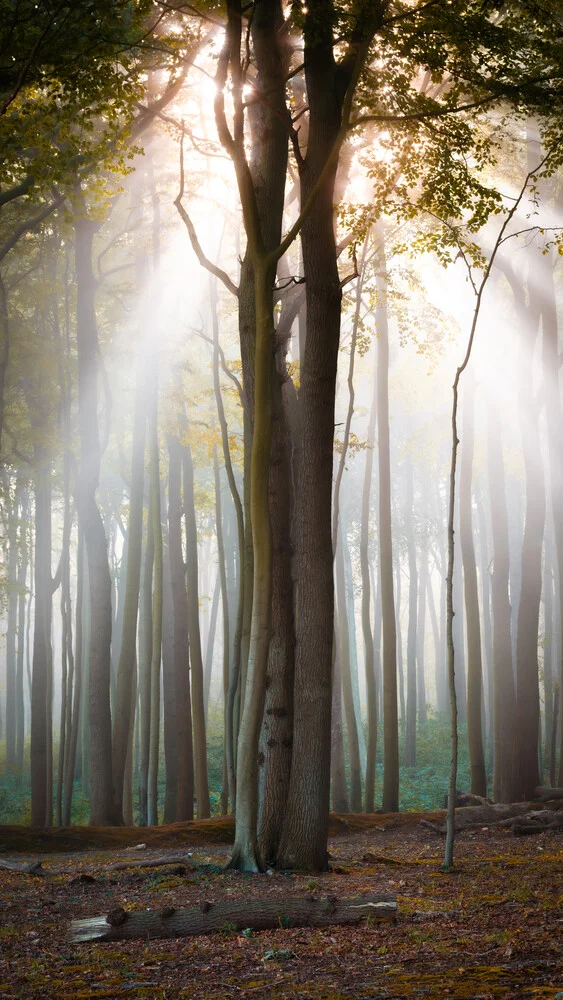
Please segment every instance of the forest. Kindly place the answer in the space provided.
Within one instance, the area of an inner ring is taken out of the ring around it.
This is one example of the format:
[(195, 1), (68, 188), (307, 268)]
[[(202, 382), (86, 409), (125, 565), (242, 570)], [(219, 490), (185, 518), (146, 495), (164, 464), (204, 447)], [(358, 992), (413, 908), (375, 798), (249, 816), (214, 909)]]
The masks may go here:
[[(223, 880), (267, 871), (275, 881), (293, 872), (321, 873), (305, 887), (330, 891), (331, 858), (356, 859), (360, 841), (334, 848), (334, 834), (360, 835), (364, 866), (383, 864), (366, 832), (394, 815), (389, 843), (405, 865), (424, 863), (411, 818), (452, 871), (457, 830), (462, 870), (482, 847), (471, 841), (473, 827), (545, 837), (545, 861), (558, 855), (563, 819), (563, 349), (563, 4), (558, 0), (250, 0), (73, 0), (0, 0), (0, 851), (73, 850), (72, 836), (100, 849), (156, 846), (231, 842)], [(511, 992), (505, 982), (463, 994), (453, 980), (443, 996), (563, 996), (548, 984), (544, 993)], [(320, 926), (350, 901), (327, 895)], [(113, 935), (127, 937), (134, 921), (108, 914)], [(34, 872), (10, 862), (16, 893)], [(213, 925), (246, 932), (247, 924), (229, 913)], [(217, 859), (211, 847), (195, 873), (206, 880)], [(38, 986), (5, 993), (1, 996), (51, 996)], [(285, 997), (300, 976), (290, 970), (278, 986)], [(387, 996), (415, 996), (406, 980)], [(73, 989), (72, 996), (117, 996), (106, 992)], [(377, 996), (343, 991), (315, 996)]]

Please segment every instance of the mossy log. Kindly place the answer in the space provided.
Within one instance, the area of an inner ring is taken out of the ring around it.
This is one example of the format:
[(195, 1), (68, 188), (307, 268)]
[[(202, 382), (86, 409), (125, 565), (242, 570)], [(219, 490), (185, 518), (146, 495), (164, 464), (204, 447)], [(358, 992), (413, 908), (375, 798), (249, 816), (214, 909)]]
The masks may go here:
[(352, 898), (340, 899), (334, 896), (320, 897), (311, 896), (284, 899), (230, 900), (216, 903), (204, 902), (197, 907), (177, 909), (171, 907), (149, 911), (126, 911), (121, 908), (114, 909), (105, 916), (72, 921), (69, 933), (70, 942), (76, 943), (99, 940), (148, 939), (204, 935), (223, 930), (234, 931), (246, 929), (261, 930), (283, 927), (344, 925), (370, 921), (395, 920), (397, 912), (396, 897), (388, 894), (371, 894)]

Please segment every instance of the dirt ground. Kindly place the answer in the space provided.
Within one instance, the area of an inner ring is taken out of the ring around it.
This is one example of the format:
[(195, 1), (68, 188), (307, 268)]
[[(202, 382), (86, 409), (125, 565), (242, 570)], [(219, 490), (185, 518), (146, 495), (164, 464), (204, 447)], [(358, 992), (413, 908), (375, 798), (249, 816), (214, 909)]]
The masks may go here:
[[(228, 858), (228, 845), (211, 838), (215, 827), (208, 826), (208, 843), (193, 829), (190, 837), (137, 830), (129, 838), (146, 846), (101, 846), (64, 853), (67, 843), (61, 839), (56, 854), (48, 837), (41, 842), (51, 853), (32, 853), (28, 839), (25, 855), (14, 850), (14, 832), (4, 835), (0, 827), (1, 861), (42, 861), (48, 876), (0, 871), (0, 998), (78, 1000), (127, 997), (136, 1000), (279, 998), (285, 1000), (365, 1000), (414, 997), (496, 1000), (503, 998), (563, 998), (563, 837), (559, 832), (518, 838), (506, 830), (482, 828), (458, 834), (455, 873), (441, 872), (443, 839), (411, 817), (408, 823), (381, 818), (376, 825), (353, 832), (354, 824), (337, 823), (329, 844), (331, 872), (320, 875), (278, 872), (261, 875), (244, 875), (220, 870)], [(398, 905), (397, 922), (347, 927), (279, 929), (257, 933), (226, 931), (207, 937), (72, 945), (67, 938), (71, 919), (101, 915), (118, 906), (133, 909), (193, 906), (203, 901), (316, 894), (346, 897), (379, 891), (396, 893)], [(185, 869), (138, 868), (139, 861), (172, 854)], [(109, 864), (129, 860), (137, 866), (109, 872)]]

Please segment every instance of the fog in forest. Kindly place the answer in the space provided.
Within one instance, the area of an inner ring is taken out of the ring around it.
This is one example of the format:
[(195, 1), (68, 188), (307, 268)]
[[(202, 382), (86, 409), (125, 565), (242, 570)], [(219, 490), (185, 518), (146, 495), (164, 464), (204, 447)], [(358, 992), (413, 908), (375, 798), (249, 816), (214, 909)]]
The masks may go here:
[[(254, 177), (263, 244), (271, 250), (300, 218), (300, 164), (311, 129), (296, 28), (287, 101), (294, 119), (287, 169), (273, 194), (272, 166), (260, 163), (261, 139), (269, 127), (260, 111), (255, 48), (240, 104), (255, 120), (231, 156), (216, 130), (218, 93), (233, 136), (239, 99), (236, 82), (219, 89), (223, 28), (212, 25), (180, 76), (156, 61), (141, 74), (132, 122), (162, 101), (141, 131), (130, 124), (114, 167), (111, 153), (72, 183), (52, 180), (66, 201), (21, 235), (1, 261), (4, 361), (2, 397), (0, 705), (0, 823), (152, 825), (234, 812), (240, 794), (247, 822), (258, 825), (263, 860), (277, 858), (281, 810), (294, 780), (314, 792), (312, 776), (295, 778), (295, 760), (307, 755), (307, 716), (324, 690), (310, 741), (323, 762), (318, 783), (334, 813), (442, 809), (451, 775), (447, 596), (453, 385), (459, 374), (453, 558), (453, 642), (459, 742), (457, 788), (499, 802), (531, 800), (537, 787), (562, 785), (561, 732), (563, 517), (563, 418), (559, 370), (562, 297), (560, 168), (542, 114), (486, 110), (468, 124), (483, 136), (465, 148), (452, 128), (451, 172), (463, 162), (469, 180), (462, 193), (434, 166), (436, 138), (375, 123), (364, 90), (356, 100), (368, 122), (342, 144), (332, 196), (339, 286), (325, 278), (321, 223), (309, 220), (273, 266), (273, 327), (261, 362), (254, 277), (261, 259), (248, 236), (253, 205), (242, 208), (235, 166), (244, 152)], [(331, 505), (314, 510), (316, 460), (327, 459), (332, 423), (329, 351), (338, 344)], [(317, 303), (342, 296), (339, 343)], [(2, 211), (3, 241), (33, 208), (9, 205)], [(260, 452), (259, 407), (269, 416), (265, 466)], [(413, 93), (434, 95), (421, 67), (411, 82)], [(192, 15), (172, 21), (167, 30), (180, 39)], [(319, 582), (333, 561), (334, 595)], [(285, 186), (280, 237), (273, 218)], [(479, 156), (492, 136), (495, 150)]]

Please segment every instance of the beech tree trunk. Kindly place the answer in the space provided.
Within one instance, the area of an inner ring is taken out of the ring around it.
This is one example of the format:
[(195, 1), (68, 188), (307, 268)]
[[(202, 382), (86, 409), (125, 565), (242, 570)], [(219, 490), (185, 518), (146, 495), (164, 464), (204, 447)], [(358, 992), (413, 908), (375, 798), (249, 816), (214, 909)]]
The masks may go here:
[(399, 807), (399, 766), (397, 696), (397, 634), (393, 586), (393, 561), (389, 427), (389, 339), (386, 297), (387, 291), (384, 255), (377, 280), (379, 299), (376, 311), (376, 326), (378, 334), (378, 364), (377, 373), (378, 423), (379, 513), (380, 539), (380, 583), (382, 599), (383, 634), (384, 765), (383, 812), (396, 812)]
[(98, 359), (99, 351), (95, 306), (95, 281), (92, 265), (92, 247), (94, 234), (100, 226), (87, 217), (82, 196), (80, 197), (75, 224), (76, 243), (75, 254), (77, 301), (78, 400), (80, 443), (80, 472), (76, 487), (76, 502), (88, 557), (90, 622), (88, 710), (90, 745), (90, 820), (93, 825), (111, 825), (115, 819), (113, 803), (110, 692), (112, 615), (111, 598), (111, 581), (108, 562), (107, 543), (103, 522), (96, 501), (96, 492), (99, 481), (101, 455), (98, 422)]
[(472, 520), (472, 473), (474, 442), (474, 414), (475, 380), (471, 369), (465, 374), (465, 385), (462, 430), (461, 437), (462, 441), (459, 488), (460, 512), (460, 535), (464, 580), (464, 591), (467, 632), (467, 706), (468, 741), (471, 772), (471, 793), (485, 797), (487, 785), (482, 732), (482, 679), (481, 634), (477, 577)]
[(494, 557), (491, 585), (493, 626), (494, 714), (493, 724), (494, 754), (493, 795), (496, 801), (509, 802), (513, 800), (514, 779), (514, 739), (515, 695), (514, 690), (511, 633), (511, 612), (508, 587), (509, 575), (509, 550), (503, 455), (502, 450), (500, 415), (491, 402), (488, 423), (488, 452), (487, 459)]
[(210, 806), (207, 767), (207, 754), (205, 716), (203, 663), (199, 619), (199, 584), (197, 542), (197, 531), (195, 511), (193, 464), (190, 445), (186, 444), (182, 449), (183, 486), (184, 509), (186, 529), (186, 581), (188, 597), (188, 628), (191, 664), (192, 696), (192, 725), (193, 731), (195, 787), (198, 819), (208, 818), (210, 814)]
[(405, 521), (404, 528), (406, 537), (409, 572), (409, 583), (407, 651), (407, 691), (405, 763), (407, 767), (414, 767), (416, 763), (417, 690), (416, 659), (417, 621), (417, 602), (418, 580), (416, 558), (416, 544), (412, 520), (414, 509), (414, 496), (412, 463), (407, 455), (405, 468), (406, 476), (406, 484)]
[(168, 514), (169, 536), (169, 556), (173, 611), (173, 647), (176, 705), (176, 735), (178, 776), (176, 821), (193, 820), (194, 775), (193, 770), (192, 720), (189, 663), (189, 647), (185, 569), (182, 550), (181, 518), (182, 514), (181, 481), (181, 445), (177, 438), (168, 436), (169, 465)]

